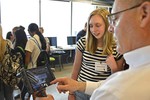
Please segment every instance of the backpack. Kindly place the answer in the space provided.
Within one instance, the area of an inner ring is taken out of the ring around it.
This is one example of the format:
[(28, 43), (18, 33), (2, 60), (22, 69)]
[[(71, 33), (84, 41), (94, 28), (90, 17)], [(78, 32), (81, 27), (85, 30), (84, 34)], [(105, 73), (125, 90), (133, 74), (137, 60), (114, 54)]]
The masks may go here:
[(47, 57), (46, 59), (47, 55), (47, 52), (45, 50), (41, 50), (39, 55), (37, 59), (37, 66), (42, 66), (46, 65), (47, 61)]
[(37, 40), (33, 37), (35, 39), (33, 41), (35, 42), (40, 50), (40, 53), (37, 59), (36, 64), (38, 66), (43, 66), (47, 64), (48, 62), (49, 64), (48, 54), (45, 49), (44, 51), (40, 46)]
[(4, 54), (4, 58), (3, 58), (1, 67), (0, 68), (0, 78), (5, 84), (10, 86), (13, 87), (19, 83), (20, 79), (18, 76), (18, 75), (21, 71), (21, 68), (24, 67), (22, 56), (20, 52), (17, 52), (13, 49), (7, 44), (6, 46), (6, 50)]

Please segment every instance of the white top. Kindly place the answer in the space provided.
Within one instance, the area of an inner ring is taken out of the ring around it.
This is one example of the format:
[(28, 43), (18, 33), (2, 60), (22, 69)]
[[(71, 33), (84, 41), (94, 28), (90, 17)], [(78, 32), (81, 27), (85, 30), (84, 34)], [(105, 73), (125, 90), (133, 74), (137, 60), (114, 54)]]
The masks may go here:
[[(39, 40), (39, 36), (35, 34), (33, 37), (32, 37), (27, 42), (25, 49), (27, 51), (31, 52), (31, 59), (28, 65), (29, 70), (30, 68), (35, 68), (36, 67), (36, 60), (37, 60), (39, 54), (40, 54), (40, 50), (37, 44), (35, 43), (36, 41), (37, 40), (40, 46), (41, 46), (40, 40)], [(33, 38), (33, 37), (35, 37)], [(35, 40), (35, 39), (37, 39)], [(35, 38), (35, 39), (34, 38)], [(34, 40), (34, 41), (33, 41)], [(34, 42), (35, 41), (35, 42)]]
[[(92, 87), (93, 89), (97, 88), (93, 93), (93, 95), (91, 96), (91, 100), (150, 100), (150, 46), (147, 46), (124, 54), (125, 61), (130, 65), (130, 67), (129, 69), (125, 71), (121, 71), (116, 73), (112, 75), (103, 83), (106, 83), (100, 86), (99, 82), (96, 86), (96, 82), (95, 84), (91, 84), (87, 82), (87, 87), (85, 92), (88, 93), (92, 93), (87, 90), (94, 91), (92, 90), (88, 89)], [(99, 84), (99, 88), (98, 86)]]

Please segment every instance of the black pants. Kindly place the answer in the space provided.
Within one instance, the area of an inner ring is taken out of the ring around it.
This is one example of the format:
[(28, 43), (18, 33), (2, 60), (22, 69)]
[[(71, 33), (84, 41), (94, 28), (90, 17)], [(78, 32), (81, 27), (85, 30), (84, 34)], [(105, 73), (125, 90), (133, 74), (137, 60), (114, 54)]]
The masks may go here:
[(0, 81), (0, 100), (13, 100), (13, 88), (7, 85), (1, 80)]
[(25, 94), (28, 92), (27, 89), (22, 81), (20, 81), (18, 85), (19, 88), (21, 92), (21, 100), (25, 100)]

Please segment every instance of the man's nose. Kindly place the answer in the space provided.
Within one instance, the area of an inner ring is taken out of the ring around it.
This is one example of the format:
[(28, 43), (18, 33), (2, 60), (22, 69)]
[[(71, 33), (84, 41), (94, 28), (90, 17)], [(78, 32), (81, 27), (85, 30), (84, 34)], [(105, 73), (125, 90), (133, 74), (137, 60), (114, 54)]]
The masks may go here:
[(114, 33), (114, 28), (111, 24), (108, 28), (108, 31), (112, 33)]

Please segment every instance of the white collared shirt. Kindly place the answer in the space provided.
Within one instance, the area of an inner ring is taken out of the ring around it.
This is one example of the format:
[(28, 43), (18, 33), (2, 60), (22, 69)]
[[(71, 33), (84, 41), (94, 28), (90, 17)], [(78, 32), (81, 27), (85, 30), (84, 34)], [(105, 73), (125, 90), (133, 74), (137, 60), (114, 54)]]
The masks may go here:
[[(27, 51), (31, 52), (31, 58), (27, 68), (28, 67), (30, 69), (30, 68), (35, 68), (37, 65), (36, 65), (36, 61), (40, 53), (40, 49), (39, 49), (38, 44), (35, 43), (34, 40), (36, 41), (37, 40), (40, 46), (41, 46), (40, 39), (39, 39), (39, 36), (35, 34), (33, 37), (32, 37), (27, 42), (25, 49)], [(36, 38), (34, 39), (34, 38)], [(34, 37), (34, 38), (33, 37)], [(36, 40), (35, 39), (36, 39)]]
[(129, 69), (125, 71), (121, 71), (116, 73), (112, 75), (105, 81), (103, 85), (100, 85), (100, 83), (94, 84), (93, 85), (88, 82), (87, 83), (85, 93), (92, 93), (88, 91), (94, 91), (89, 89), (92, 87), (93, 89), (98, 88), (93, 92), (92, 96), (91, 95), (91, 100), (150, 100), (150, 46), (147, 46), (124, 54), (125, 61), (130, 65), (130, 67)]

